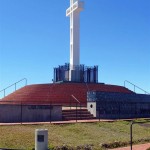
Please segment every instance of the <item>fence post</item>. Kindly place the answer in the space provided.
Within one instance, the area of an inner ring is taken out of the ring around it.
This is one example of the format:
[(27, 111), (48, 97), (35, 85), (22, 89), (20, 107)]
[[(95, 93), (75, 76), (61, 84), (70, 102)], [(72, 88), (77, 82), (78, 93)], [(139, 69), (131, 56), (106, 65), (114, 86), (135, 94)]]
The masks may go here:
[(80, 120), (81, 118), (81, 102), (80, 104)]
[(70, 110), (71, 108), (72, 102), (71, 104), (72, 100), (71, 99), (72, 97), (70, 95)]
[(51, 102), (50, 105), (50, 109), (49, 107), (50, 111), (50, 124), (51, 122)]
[(21, 125), (22, 123), (22, 101), (21, 103)]
[(77, 121), (77, 102), (76, 104), (76, 123)]
[(133, 141), (132, 137), (133, 139), (132, 134), (132, 130), (133, 124), (134, 122), (132, 120), (130, 127), (130, 142), (131, 150), (132, 150), (132, 144), (133, 142), (132, 139)]
[[(99, 109), (98, 107), (99, 111), (99, 123), (100, 121), (100, 105), (98, 105)], [(96, 113), (97, 113), (97, 112), (96, 111)]]
[(120, 116), (121, 115), (120, 112), (120, 102), (119, 104), (119, 121), (121, 117)]

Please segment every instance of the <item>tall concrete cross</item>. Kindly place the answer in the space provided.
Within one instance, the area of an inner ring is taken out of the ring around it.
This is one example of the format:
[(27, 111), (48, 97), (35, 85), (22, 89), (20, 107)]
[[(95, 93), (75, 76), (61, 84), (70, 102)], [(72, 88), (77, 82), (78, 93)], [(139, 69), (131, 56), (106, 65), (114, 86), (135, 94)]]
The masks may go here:
[(70, 0), (70, 6), (66, 11), (66, 16), (69, 16), (70, 18), (70, 74), (69, 72), (70, 79), (68, 80), (73, 81), (78, 81), (79, 79), (79, 73), (76, 71), (78, 71), (77, 67), (78, 68), (80, 64), (80, 29), (79, 31), (80, 27), (80, 11), (84, 9), (83, 8), (84, 3), (79, 0)]

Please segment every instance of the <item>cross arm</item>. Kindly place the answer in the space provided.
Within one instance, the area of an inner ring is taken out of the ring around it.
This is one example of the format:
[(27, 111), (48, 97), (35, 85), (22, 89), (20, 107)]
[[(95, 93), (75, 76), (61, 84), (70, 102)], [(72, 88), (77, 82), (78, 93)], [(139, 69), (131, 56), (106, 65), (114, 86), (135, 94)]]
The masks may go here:
[(75, 11), (82, 11), (84, 7), (84, 2), (78, 1), (76, 1), (73, 5), (66, 10), (66, 16), (70, 16), (71, 13)]

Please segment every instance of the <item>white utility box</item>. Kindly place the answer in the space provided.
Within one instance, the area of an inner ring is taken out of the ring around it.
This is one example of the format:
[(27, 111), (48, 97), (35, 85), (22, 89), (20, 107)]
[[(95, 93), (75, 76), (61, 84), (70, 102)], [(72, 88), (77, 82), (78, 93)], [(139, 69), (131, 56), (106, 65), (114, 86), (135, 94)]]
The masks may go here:
[(35, 150), (48, 150), (48, 130), (46, 129), (36, 129), (35, 132)]

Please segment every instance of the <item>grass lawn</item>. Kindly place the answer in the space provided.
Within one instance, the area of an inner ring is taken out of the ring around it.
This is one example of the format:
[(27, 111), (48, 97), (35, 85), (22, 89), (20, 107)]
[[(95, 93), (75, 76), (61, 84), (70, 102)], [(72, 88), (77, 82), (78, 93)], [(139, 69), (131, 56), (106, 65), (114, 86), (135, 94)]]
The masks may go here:
[[(34, 135), (35, 129), (48, 129), (49, 141), (49, 146), (51, 147), (60, 146), (64, 144), (74, 147), (88, 144), (93, 146), (93, 149), (101, 149), (101, 145), (106, 143), (121, 142), (129, 142), (130, 140), (130, 122), (124, 121), (118, 121), (116, 122), (110, 122), (88, 123), (77, 123), (73, 124), (57, 125), (45, 124), (47, 125), (24, 125), (4, 126), (0, 126), (0, 148), (10, 148), (23, 149), (27, 149), (31, 150), (34, 146)], [(141, 126), (137, 124), (133, 124), (133, 140), (137, 142), (138, 143), (142, 138), (143, 140), (144, 141), (150, 141), (150, 128), (148, 128)]]

